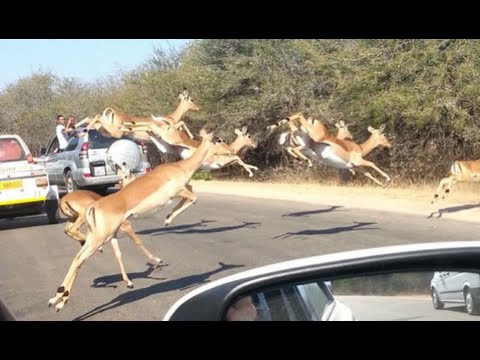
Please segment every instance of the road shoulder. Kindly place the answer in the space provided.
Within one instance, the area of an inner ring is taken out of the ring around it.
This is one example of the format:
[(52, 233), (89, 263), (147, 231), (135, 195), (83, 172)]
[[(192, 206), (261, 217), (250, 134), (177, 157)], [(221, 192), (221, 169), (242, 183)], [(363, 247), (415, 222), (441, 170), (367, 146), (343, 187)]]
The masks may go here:
[(314, 184), (291, 184), (254, 182), (220, 181), (214, 180), (210, 181), (192, 180), (191, 184), (195, 192), (242, 196), (254, 198), (293, 201), (315, 204), (336, 205), (351, 208), (385, 211), (418, 215), (434, 219), (443, 218), (478, 223), (480, 218), (480, 203), (471, 191), (463, 193), (459, 191), (448, 199), (430, 205), (434, 189), (426, 188), (385, 188), (337, 186)]

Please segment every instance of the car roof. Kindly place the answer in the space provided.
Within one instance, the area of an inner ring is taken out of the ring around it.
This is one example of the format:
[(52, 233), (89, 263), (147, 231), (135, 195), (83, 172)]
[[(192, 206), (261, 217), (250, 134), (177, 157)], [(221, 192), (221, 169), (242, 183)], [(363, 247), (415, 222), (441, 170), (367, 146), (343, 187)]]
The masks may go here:
[(450, 242), (438, 242), (420, 243), (401, 245), (355, 250), (302, 258), (272, 264), (248, 270), (232, 275), (213, 281), (194, 290), (184, 296), (174, 303), (163, 319), (168, 319), (177, 309), (189, 300), (216, 287), (233, 283), (255, 277), (263, 277), (284, 271), (291, 271), (308, 267), (314, 267), (327, 264), (372, 257), (385, 255), (402, 254), (413, 252), (420, 252), (432, 250), (450, 250), (472, 248), (480, 249), (480, 241), (454, 241)]

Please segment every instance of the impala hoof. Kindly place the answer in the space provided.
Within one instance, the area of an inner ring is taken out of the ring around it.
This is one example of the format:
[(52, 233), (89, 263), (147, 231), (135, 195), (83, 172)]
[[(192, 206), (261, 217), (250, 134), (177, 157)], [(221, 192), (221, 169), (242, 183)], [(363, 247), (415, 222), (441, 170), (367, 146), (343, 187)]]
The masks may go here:
[(60, 301), (60, 303), (56, 305), (56, 310), (57, 314), (60, 310), (62, 310), (64, 306), (66, 303), (62, 301), (61, 303)]
[(129, 283), (131, 284), (127, 284), (127, 288), (133, 289), (134, 287), (133, 283)]

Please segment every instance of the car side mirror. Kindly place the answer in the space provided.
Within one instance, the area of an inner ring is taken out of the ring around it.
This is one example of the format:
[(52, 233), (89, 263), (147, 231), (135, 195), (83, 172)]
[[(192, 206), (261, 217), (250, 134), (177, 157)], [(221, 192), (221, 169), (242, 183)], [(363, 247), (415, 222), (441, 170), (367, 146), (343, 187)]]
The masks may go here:
[[(260, 289), (249, 291), (231, 300), (228, 304), (223, 320), (230, 321), (353, 321), (357, 320), (376, 321), (394, 321), (408, 319), (427, 321), (438, 320), (468, 320), (469, 315), (480, 315), (480, 277), (478, 272), (462, 272), (455, 278), (450, 279), (447, 284), (434, 276), (434, 271), (401, 272), (348, 276), (326, 280), (322, 277), (301, 282), (291, 281), (275, 285), (264, 286)], [(333, 282), (337, 293), (331, 292)], [(446, 294), (447, 288), (450, 294)]]
[[(222, 278), (201, 287), (179, 299), (166, 313), (164, 321), (209, 321), (213, 320), (288, 321), (319, 320), (323, 321), (366, 320), (467, 320), (470, 315), (480, 314), (480, 241), (422, 243), (364, 249), (297, 259), (256, 268)], [(446, 278), (440, 278), (434, 275), (444, 272), (456, 273)]]
[(38, 156), (43, 156), (47, 154), (47, 149), (45, 148), (41, 148)]

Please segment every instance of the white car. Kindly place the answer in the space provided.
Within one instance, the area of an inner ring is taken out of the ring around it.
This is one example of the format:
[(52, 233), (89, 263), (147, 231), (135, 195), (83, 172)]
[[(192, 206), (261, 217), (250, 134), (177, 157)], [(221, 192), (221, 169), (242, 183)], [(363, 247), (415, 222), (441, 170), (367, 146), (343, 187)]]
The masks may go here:
[(443, 271), (445, 272), (435, 272), (431, 282), (431, 291), (432, 303), (435, 309), (443, 309), (446, 303), (465, 305), (467, 312), (471, 315), (480, 314), (480, 274), (465, 272)]
[(48, 218), (48, 223), (57, 223), (59, 218), (58, 215), (58, 190), (56, 186), (50, 186), (48, 176), (43, 166), (35, 163), (31, 153), (28, 147), (19, 135), (0, 135), (0, 218), (11, 218), (23, 215), (30, 215), (46, 213)]

